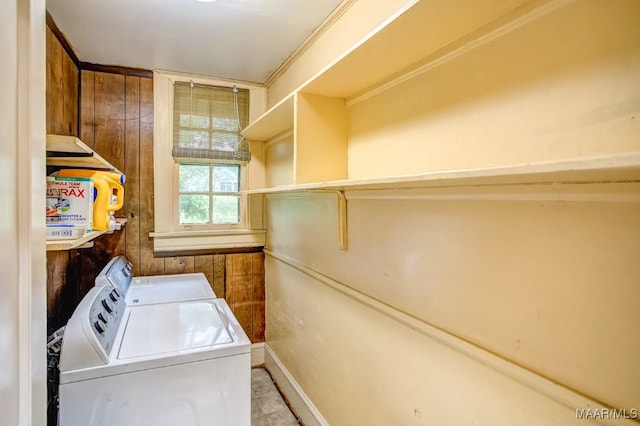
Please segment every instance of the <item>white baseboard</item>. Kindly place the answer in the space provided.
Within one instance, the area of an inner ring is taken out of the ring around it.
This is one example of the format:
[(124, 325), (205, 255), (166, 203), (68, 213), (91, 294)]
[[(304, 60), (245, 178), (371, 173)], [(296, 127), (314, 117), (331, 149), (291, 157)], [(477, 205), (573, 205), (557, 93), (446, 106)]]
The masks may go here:
[(281, 391), (284, 394), (295, 413), (304, 424), (306, 426), (328, 426), (328, 424), (314, 405), (272, 350), (265, 343), (264, 348), (264, 364)]
[(251, 346), (251, 366), (253, 367), (260, 366), (264, 365), (265, 353), (264, 349), (265, 345), (263, 341), (262, 343), (253, 343)]

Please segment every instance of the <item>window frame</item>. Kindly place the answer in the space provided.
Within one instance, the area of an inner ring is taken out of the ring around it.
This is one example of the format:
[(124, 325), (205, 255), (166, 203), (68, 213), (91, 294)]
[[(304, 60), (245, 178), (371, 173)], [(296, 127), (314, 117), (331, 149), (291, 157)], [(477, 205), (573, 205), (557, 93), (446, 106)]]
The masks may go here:
[[(199, 84), (245, 88), (250, 90), (249, 123), (254, 121), (265, 111), (265, 87), (248, 83), (166, 71), (154, 71), (153, 146), (154, 168), (154, 231), (149, 234), (153, 238), (154, 252), (160, 254), (164, 252), (204, 252), (216, 249), (255, 247), (265, 246), (265, 232), (263, 228), (262, 205), (264, 197), (260, 194), (247, 195), (243, 191), (248, 188), (264, 186), (263, 144), (251, 142), (252, 161), (240, 167), (241, 222), (237, 224), (211, 225), (180, 225), (178, 206), (178, 183), (179, 163), (175, 161), (172, 154), (173, 142), (173, 85), (174, 81), (193, 82)], [(227, 163), (227, 160), (216, 160), (215, 163)]]
[[(197, 161), (183, 161), (176, 163), (174, 170), (174, 177), (176, 194), (175, 194), (173, 206), (174, 218), (174, 228), (181, 231), (196, 230), (221, 230), (246, 229), (247, 211), (247, 197), (242, 191), (248, 189), (244, 187), (247, 173), (247, 165), (232, 162), (220, 161), (201, 163), (210, 166), (231, 164), (239, 166), (239, 188), (238, 192), (224, 192), (214, 191), (212, 187), (208, 195), (238, 195), (240, 198), (240, 206), (239, 223), (234, 223), (216, 224), (212, 223), (200, 224), (181, 224), (179, 214), (179, 195), (182, 194), (179, 189), (179, 166), (182, 164), (198, 164)], [(210, 185), (214, 183), (210, 175)], [(213, 214), (212, 210), (209, 214)]]

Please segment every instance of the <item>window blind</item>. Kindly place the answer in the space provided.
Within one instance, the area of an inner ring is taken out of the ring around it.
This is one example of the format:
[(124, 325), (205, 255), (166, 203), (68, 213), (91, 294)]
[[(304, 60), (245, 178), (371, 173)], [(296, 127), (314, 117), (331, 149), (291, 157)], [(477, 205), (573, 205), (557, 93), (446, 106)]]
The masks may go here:
[(249, 90), (232, 87), (224, 87), (195, 84), (190, 82), (175, 82), (174, 87), (174, 107), (173, 156), (176, 161), (187, 161), (210, 162), (217, 160), (228, 160), (236, 162), (246, 162), (250, 161), (249, 142), (240, 135), (240, 131), (248, 125), (249, 107)]

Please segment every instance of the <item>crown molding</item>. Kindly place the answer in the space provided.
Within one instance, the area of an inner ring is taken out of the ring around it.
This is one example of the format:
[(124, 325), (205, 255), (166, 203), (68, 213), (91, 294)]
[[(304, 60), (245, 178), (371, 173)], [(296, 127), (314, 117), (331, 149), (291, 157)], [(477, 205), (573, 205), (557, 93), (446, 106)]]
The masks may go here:
[(336, 7), (332, 12), (312, 33), (265, 81), (264, 87), (268, 88), (302, 56), (316, 41), (320, 37), (340, 18), (346, 13), (357, 0), (344, 0), (341, 4)]

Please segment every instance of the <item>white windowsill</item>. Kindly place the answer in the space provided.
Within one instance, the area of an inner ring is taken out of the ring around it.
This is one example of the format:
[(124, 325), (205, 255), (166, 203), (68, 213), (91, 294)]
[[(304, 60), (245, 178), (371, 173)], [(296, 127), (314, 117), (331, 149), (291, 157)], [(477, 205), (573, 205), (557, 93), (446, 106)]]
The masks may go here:
[(195, 231), (153, 232), (149, 234), (154, 240), (154, 252), (191, 251), (214, 249), (257, 247), (265, 246), (266, 230), (256, 230), (240, 229), (238, 230), (217, 230)]

